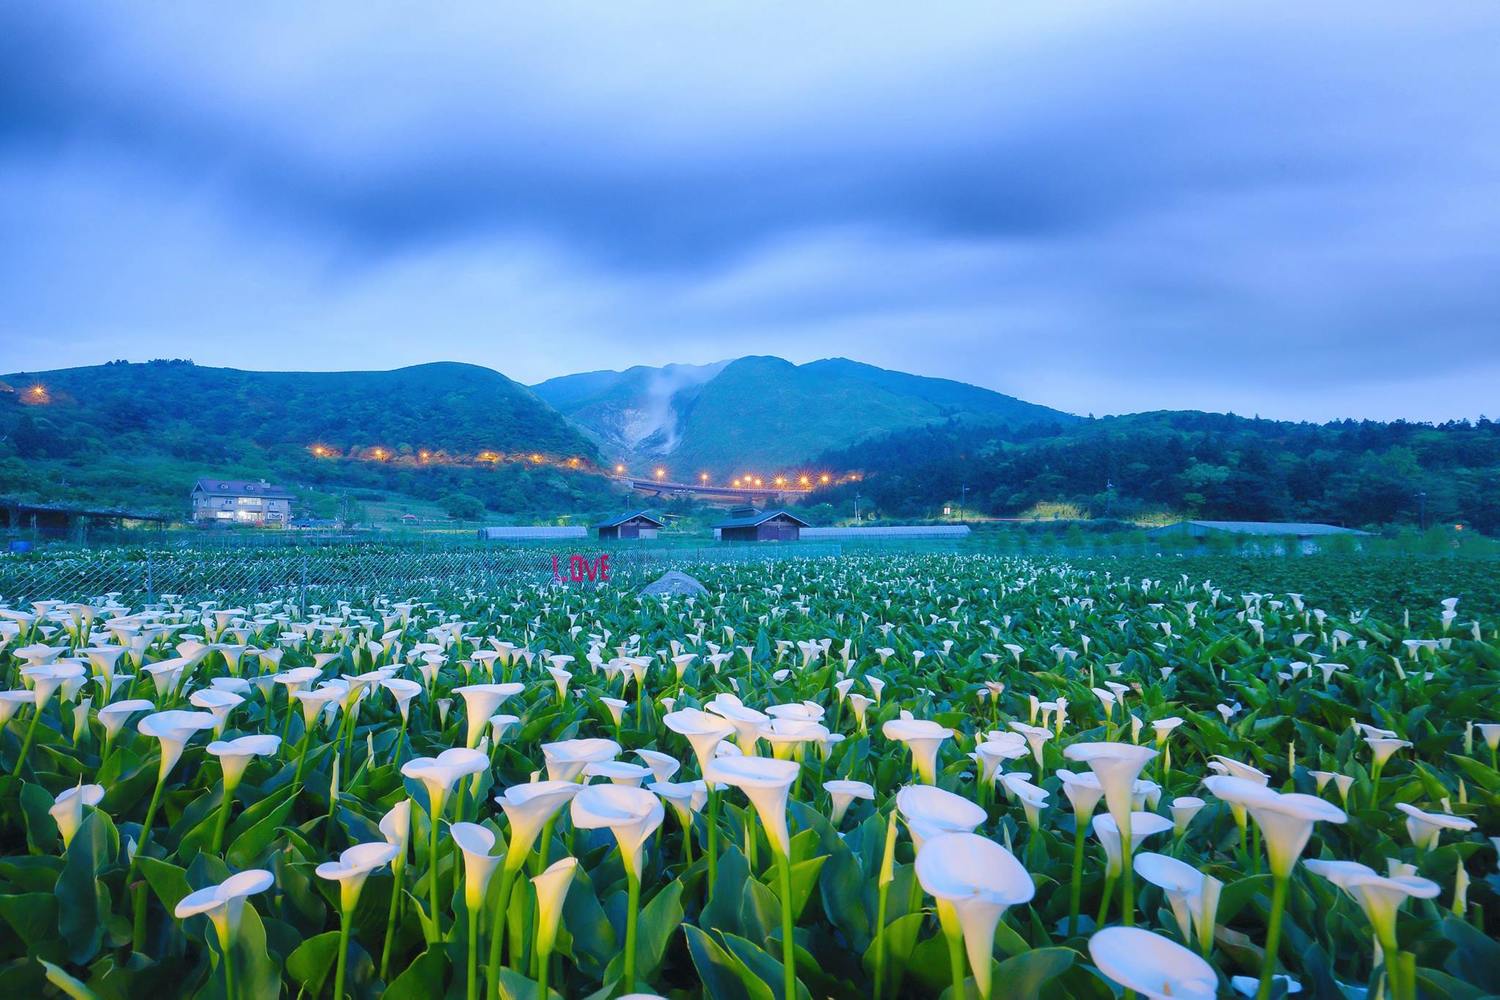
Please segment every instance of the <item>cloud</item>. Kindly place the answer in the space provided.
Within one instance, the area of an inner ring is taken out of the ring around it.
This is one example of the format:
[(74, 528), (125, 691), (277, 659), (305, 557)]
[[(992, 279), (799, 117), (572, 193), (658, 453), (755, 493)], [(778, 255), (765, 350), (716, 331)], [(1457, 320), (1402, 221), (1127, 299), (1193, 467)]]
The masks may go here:
[(488, 364), (527, 381), (577, 369), (716, 360), (751, 350), (805, 360), (833, 354), (973, 381), (1042, 402), (1092, 412), (1190, 405), (1294, 417), (1476, 415), (1487, 402), (1474, 374), (1498, 369), (1500, 125), (1487, 106), (1500, 81), (1500, 15), (1480, 4), (1432, 12), (1340, 4), (1230, 8), (1159, 4), (956, 6), (935, 12), (894, 5), (561, 5), (534, 8), (262, 5), (228, 12), (100, 4), (12, 5), (0, 10), (0, 231), (20, 235), (0, 245), (0, 343), (9, 367), (39, 368), (163, 354), (255, 368), (379, 367), (448, 357)]

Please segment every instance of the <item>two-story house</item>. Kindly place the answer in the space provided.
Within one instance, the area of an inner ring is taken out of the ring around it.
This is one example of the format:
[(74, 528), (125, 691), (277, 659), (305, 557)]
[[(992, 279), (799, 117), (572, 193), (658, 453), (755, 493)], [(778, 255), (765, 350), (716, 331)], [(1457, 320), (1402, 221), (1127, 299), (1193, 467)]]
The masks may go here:
[(214, 523), (274, 527), (285, 527), (290, 523), (293, 494), (284, 488), (263, 480), (255, 481), (225, 480), (206, 478), (197, 481), (191, 493), (192, 521), (202, 524)]

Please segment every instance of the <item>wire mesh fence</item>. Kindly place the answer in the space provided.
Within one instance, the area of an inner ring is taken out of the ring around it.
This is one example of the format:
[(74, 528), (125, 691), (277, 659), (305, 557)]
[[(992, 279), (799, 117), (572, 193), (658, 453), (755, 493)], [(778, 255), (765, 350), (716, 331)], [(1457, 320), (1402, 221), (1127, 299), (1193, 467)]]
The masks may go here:
[(373, 594), (417, 596), (443, 590), (493, 591), (508, 586), (556, 583), (581, 586), (639, 586), (672, 569), (795, 558), (838, 557), (843, 547), (829, 543), (652, 547), (633, 544), (612, 547), (591, 541), (573, 545), (537, 545), (453, 544), (332, 541), (316, 545), (63, 548), (0, 556), (0, 603), (16, 605), (39, 600), (94, 601), (107, 597), (132, 605), (173, 597), (187, 601), (246, 602), (292, 600), (304, 606), (357, 599)]

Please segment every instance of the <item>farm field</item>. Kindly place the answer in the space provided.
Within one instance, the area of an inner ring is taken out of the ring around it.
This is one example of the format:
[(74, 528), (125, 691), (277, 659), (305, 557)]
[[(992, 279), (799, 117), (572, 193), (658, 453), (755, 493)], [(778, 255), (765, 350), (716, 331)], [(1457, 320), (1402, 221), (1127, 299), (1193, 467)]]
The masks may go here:
[[(77, 555), (47, 595), (11, 561), (0, 569), (0, 991), (9, 996), (393, 997), (956, 998), (1271, 997), (1474, 998), (1500, 994), (1500, 769), (1500, 584), (1494, 559), (1375, 556), (1040, 556), (913, 551), (729, 561), (645, 560), (600, 585), (555, 583), (535, 555), (508, 566), (435, 555), (420, 573), (391, 570), (404, 555), (331, 550), (328, 572), (311, 581), (279, 551), (159, 554), (149, 587), (114, 585), (100, 565), (139, 563), (139, 552)], [(706, 594), (645, 597), (638, 586), (668, 567), (692, 571)]]

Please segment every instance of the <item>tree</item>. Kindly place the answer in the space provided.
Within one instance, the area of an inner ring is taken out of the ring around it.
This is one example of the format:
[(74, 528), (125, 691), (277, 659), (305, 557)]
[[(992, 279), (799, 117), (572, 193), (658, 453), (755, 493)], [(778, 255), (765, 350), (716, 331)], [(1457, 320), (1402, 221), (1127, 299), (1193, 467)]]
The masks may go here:
[(445, 495), (440, 502), (446, 514), (456, 520), (478, 520), (484, 515), (485, 506), (482, 500), (470, 494), (456, 492)]

